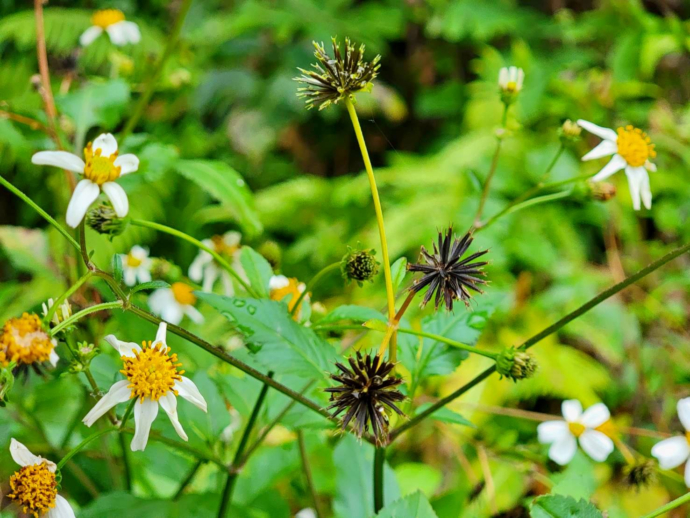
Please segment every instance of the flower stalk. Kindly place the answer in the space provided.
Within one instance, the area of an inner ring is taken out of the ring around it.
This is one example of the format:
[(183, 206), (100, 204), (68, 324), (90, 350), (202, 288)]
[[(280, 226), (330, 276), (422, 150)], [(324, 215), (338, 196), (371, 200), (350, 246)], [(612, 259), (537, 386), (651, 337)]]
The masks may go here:
[(292, 308), (290, 312), (293, 317), (297, 314), (302, 302), (309, 292), (317, 285), (319, 281), (329, 273), (335, 270), (340, 268), (341, 263), (339, 262), (328, 265), (317, 273), (307, 284), (304, 290), (300, 294)]
[(120, 300), (116, 301), (103, 303), (88, 307), (76, 313), (53, 328), (51, 329), (49, 333), (51, 337), (56, 335), (61, 331), (79, 320), (85, 316), (100, 311), (119, 308), (123, 308), (123, 301)]

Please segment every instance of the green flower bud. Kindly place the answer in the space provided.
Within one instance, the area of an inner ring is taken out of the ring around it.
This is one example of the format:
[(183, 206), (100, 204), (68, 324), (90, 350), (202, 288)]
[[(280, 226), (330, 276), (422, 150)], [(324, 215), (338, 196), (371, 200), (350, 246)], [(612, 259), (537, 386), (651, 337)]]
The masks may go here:
[(568, 119), (562, 125), (559, 129), (558, 133), (561, 140), (564, 144), (570, 142), (575, 142), (579, 141), (582, 129), (578, 124)]
[(282, 251), (279, 244), (276, 242), (271, 240), (267, 240), (261, 245), (258, 250), (261, 255), (267, 260), (273, 269), (275, 271), (279, 269), (282, 259)]
[(616, 196), (616, 186), (607, 182), (596, 182), (588, 181), (587, 184), (589, 196), (594, 199), (600, 201), (604, 202), (610, 200)]
[(161, 258), (152, 258), (151, 276), (155, 279), (161, 279), (171, 284), (180, 281), (183, 276), (181, 268), (168, 260)]
[(111, 239), (123, 233), (129, 222), (124, 218), (118, 217), (111, 205), (104, 203), (88, 211), (86, 217), (86, 224), (91, 228), (100, 234), (108, 235)]
[(515, 381), (528, 378), (534, 375), (538, 367), (536, 360), (528, 352), (512, 347), (508, 347), (503, 350), (496, 359), (496, 367), (499, 374)]
[(375, 258), (375, 250), (366, 250), (354, 249), (348, 246), (348, 252), (343, 258), (341, 262), (341, 270), (344, 278), (348, 281), (355, 281), (361, 286), (364, 281), (372, 280), (379, 270), (379, 264)]
[(17, 365), (13, 362), (12, 362), (4, 368), (0, 368), (0, 407), (5, 407), (8, 400), (8, 395), (12, 388), (14, 383), (14, 379), (13, 370)]

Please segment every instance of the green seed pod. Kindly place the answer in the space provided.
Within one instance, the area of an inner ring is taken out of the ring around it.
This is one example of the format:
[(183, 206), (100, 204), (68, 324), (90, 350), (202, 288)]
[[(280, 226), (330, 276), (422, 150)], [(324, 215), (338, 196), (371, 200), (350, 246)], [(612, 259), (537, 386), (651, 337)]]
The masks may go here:
[(348, 281), (355, 281), (361, 286), (364, 281), (372, 280), (379, 270), (379, 264), (375, 258), (375, 252), (373, 249), (369, 250), (354, 249), (348, 246), (348, 252), (343, 258), (341, 262), (341, 270), (344, 278)]
[(508, 347), (501, 352), (496, 360), (496, 367), (499, 374), (515, 381), (533, 376), (537, 369), (538, 365), (532, 355), (522, 350), (512, 347)]

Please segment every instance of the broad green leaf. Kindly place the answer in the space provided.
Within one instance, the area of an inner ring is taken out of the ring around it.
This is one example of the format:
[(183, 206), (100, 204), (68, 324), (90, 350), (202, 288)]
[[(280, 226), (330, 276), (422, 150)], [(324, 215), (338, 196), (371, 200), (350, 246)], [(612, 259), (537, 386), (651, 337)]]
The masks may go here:
[(243, 246), (240, 253), (240, 260), (243, 269), (251, 286), (260, 298), (267, 298), (269, 295), (269, 285), (270, 279), (273, 274), (272, 268), (268, 262), (264, 257), (249, 246)]
[(361, 325), (366, 328), (386, 333), (388, 330), (388, 324), (383, 321), (376, 318), (377, 319), (372, 319), (365, 322)]
[(170, 284), (164, 281), (160, 280), (156, 280), (144, 283), (137, 285), (133, 287), (130, 293), (133, 294), (140, 291), (151, 290), (170, 287)]
[(242, 227), (245, 232), (252, 236), (260, 234), (262, 226), (255, 209), (252, 194), (240, 174), (224, 162), (212, 160), (177, 160), (175, 164), (175, 170), (180, 174), (193, 181), (218, 201), (224, 208), (229, 210), (233, 217)]
[(300, 325), (291, 318), (284, 303), (265, 299), (241, 298), (232, 298), (208, 293), (196, 292), (198, 298), (215, 308), (228, 319), (237, 330), (243, 334), (247, 345), (254, 348), (256, 359), (267, 368), (281, 374), (291, 374), (302, 377), (313, 378), (320, 378), (332, 369), (337, 356), (332, 346), (313, 331)]
[(591, 503), (581, 499), (577, 501), (571, 497), (556, 495), (547, 495), (536, 498), (532, 503), (530, 507), (530, 514), (531, 518), (603, 518), (602, 513)]
[(385, 316), (380, 312), (372, 308), (354, 305), (344, 305), (336, 308), (322, 319), (318, 321), (317, 325), (321, 325), (345, 320), (363, 323), (367, 321), (377, 319), (385, 322), (386, 320)]
[(386, 506), (375, 516), (378, 518), (438, 518), (426, 497), (419, 490)]
[(412, 495), (417, 492), (421, 492), (425, 496), (429, 498), (433, 496), (439, 488), (443, 480), (441, 469), (426, 463), (420, 462), (404, 462), (395, 466), (396, 477), (400, 487), (401, 494), (405, 496)]
[(391, 268), (391, 272), (393, 287), (393, 291), (397, 292), (407, 272), (407, 266), (408, 262), (406, 257), (401, 257), (392, 264)]
[[(430, 417), (439, 421), (453, 424), (457, 424), (474, 427), (474, 424), (458, 413), (446, 407), (443, 407), (432, 414)], [(424, 403), (417, 408), (415, 414), (421, 413), (431, 406), (433, 403)]]

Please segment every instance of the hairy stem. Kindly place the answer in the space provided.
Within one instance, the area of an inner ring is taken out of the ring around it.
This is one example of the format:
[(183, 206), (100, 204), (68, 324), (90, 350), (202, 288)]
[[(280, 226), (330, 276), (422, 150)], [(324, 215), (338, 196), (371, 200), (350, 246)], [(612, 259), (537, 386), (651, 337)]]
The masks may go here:
[(496, 171), (506, 127), (508, 108), (508, 104), (503, 103), (503, 108), (502, 123), (500, 132), (497, 136), (496, 146), (489, 171), (483, 187), (477, 211), (474, 218), (473, 227), (473, 229), (479, 228), (484, 208), (490, 189), (491, 183)]
[(487, 351), (455, 341), (439, 335), (411, 329), (398, 329), (399, 332), (432, 339), (439, 342), (445, 343), (457, 348), (495, 360), (498, 354)]
[(123, 301), (120, 300), (116, 301), (103, 303), (88, 307), (74, 314), (50, 330), (50, 337), (54, 336), (64, 329), (85, 316), (96, 312), (110, 309), (121, 308), (123, 307)]
[(109, 427), (95, 432), (87, 437), (65, 455), (57, 464), (57, 469), (59, 470), (63, 468), (66, 463), (87, 445), (92, 441), (97, 438), (108, 433), (119, 430), (115, 427)]
[(64, 301), (78, 290), (94, 273), (90, 271), (86, 271), (88, 272), (80, 278), (58, 298), (49, 309), (43, 320), (45, 323), (49, 323), (53, 317), (56, 311), (59, 307)]
[(310, 280), (306, 286), (304, 291), (300, 293), (298, 298), (291, 311), (291, 315), (294, 316), (298, 311), (303, 299), (318, 283), (322, 278), (332, 271), (340, 268), (340, 262), (337, 262), (327, 266), (321, 270)]
[(374, 510), (378, 514), (384, 506), (384, 472), (385, 448), (381, 447), (376, 447), (374, 456), (373, 471)]

